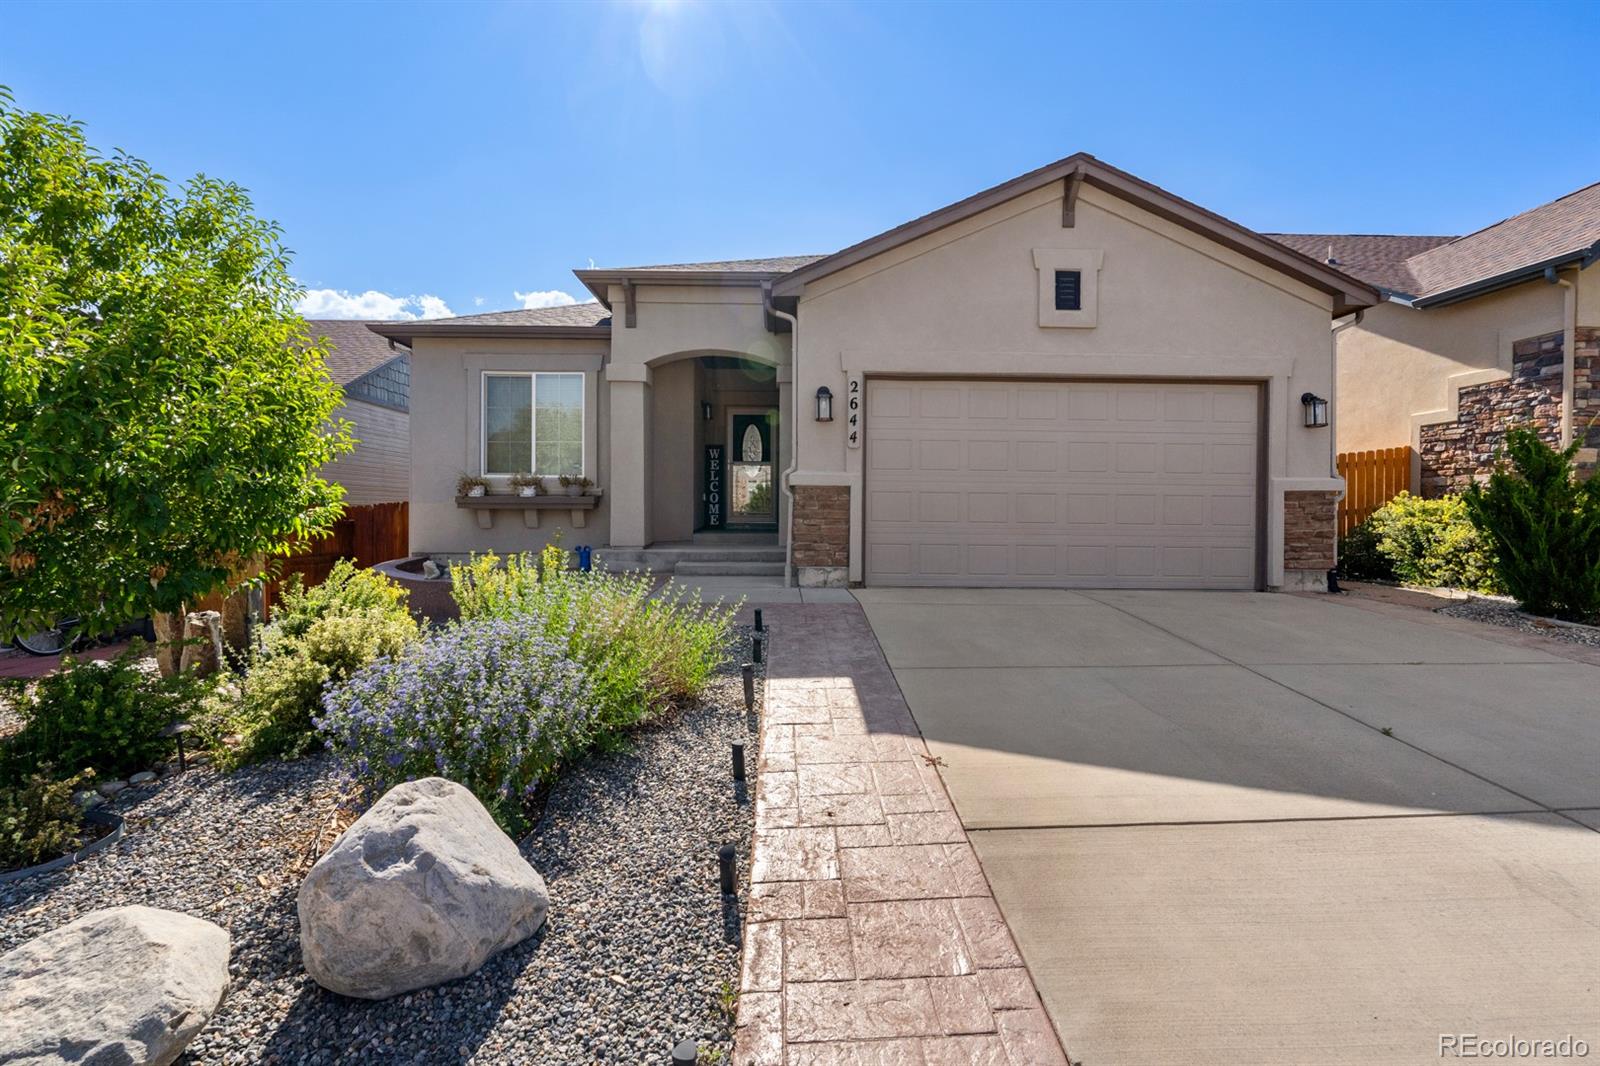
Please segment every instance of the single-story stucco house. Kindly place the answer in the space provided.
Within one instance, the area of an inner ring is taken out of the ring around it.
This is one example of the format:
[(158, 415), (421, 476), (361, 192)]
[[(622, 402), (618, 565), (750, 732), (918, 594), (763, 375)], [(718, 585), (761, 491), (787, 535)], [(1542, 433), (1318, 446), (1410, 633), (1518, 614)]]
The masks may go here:
[(410, 352), (401, 345), (392, 345), (370, 331), (366, 322), (349, 320), (307, 319), (308, 335), (328, 341), (327, 369), (336, 384), (342, 387), (345, 399), (334, 415), (351, 423), (358, 442), (355, 450), (340, 457), (321, 471), (324, 477), (344, 485), (348, 506), (406, 501), (410, 488)]
[[(695, 568), (772, 566), (810, 584), (1322, 589), (1335, 559), (1335, 506), (1343, 484), (1333, 473), (1334, 322), (1378, 303), (1372, 285), (1082, 153), (1046, 166), (828, 256), (577, 270), (596, 303), (367, 327), (412, 351), (411, 550), (436, 555), (535, 549), (557, 532), (566, 544), (609, 548), (612, 561)], [(528, 470), (593, 478), (599, 497), (522, 499), (509, 491), (509, 477)], [(458, 497), (459, 472), (485, 475), (491, 496)]]
[(1274, 234), (1274, 238), (1379, 288), (1384, 300), (1337, 334), (1337, 441), (1341, 453), (1408, 446), (1413, 449), (1412, 483), (1425, 495), (1438, 495), (1487, 476), (1508, 426), (1534, 427), (1554, 445), (1580, 441), (1579, 462), (1593, 469), (1600, 444), (1600, 271), (1586, 271), (1600, 256), (1600, 186), (1600, 182), (1462, 237), (1377, 235)]

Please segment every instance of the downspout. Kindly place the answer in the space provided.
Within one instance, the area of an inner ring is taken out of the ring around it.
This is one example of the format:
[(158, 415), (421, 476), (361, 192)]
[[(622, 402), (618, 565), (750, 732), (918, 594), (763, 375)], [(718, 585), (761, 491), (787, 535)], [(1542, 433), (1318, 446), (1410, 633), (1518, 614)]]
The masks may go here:
[(1573, 282), (1560, 278), (1554, 266), (1546, 268), (1544, 275), (1546, 281), (1564, 289), (1562, 392), (1559, 426), (1559, 445), (1563, 450), (1572, 443), (1573, 433), (1575, 393), (1575, 364), (1577, 301), (1577, 289)]
[(1330, 460), (1330, 477), (1337, 477), (1336, 448), (1337, 425), (1339, 417), (1337, 400), (1338, 380), (1337, 334), (1344, 329), (1358, 325), (1363, 321), (1366, 308), (1360, 308), (1350, 320), (1334, 323), (1331, 328), (1332, 344), (1331, 378), (1329, 403), (1330, 417)]
[(791, 438), (790, 457), (780, 479), (780, 487), (786, 503), (784, 540), (785, 552), (785, 588), (793, 586), (793, 550), (794, 506), (793, 491), (790, 480), (798, 466), (799, 412), (800, 393), (798, 368), (799, 336), (798, 318), (777, 308), (772, 301), (771, 283), (767, 281), (762, 287), (764, 305), (768, 314), (788, 322), (791, 328), (791, 367), (791, 407), (790, 414)]

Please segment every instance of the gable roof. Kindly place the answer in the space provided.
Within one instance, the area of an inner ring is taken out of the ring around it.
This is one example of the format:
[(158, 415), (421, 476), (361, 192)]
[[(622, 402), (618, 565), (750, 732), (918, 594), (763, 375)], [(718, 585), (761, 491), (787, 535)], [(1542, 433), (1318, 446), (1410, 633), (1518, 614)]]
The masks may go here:
[(308, 331), (312, 338), (324, 337), (329, 341), (326, 366), (336, 384), (346, 386), (393, 360), (404, 357), (405, 353), (394, 349), (383, 339), (368, 329), (369, 323), (361, 320), (321, 319), (306, 319)]
[(1446, 305), (1539, 277), (1546, 268), (1576, 264), (1582, 267), (1600, 258), (1600, 183), (1596, 183), (1462, 237), (1379, 235), (1269, 234), (1273, 239), (1306, 254), (1326, 257), (1330, 245), (1339, 267), (1421, 308)]
[(1417, 282), (1406, 263), (1411, 257), (1457, 238), (1449, 236), (1431, 236), (1356, 234), (1293, 234), (1269, 233), (1265, 235), (1305, 255), (1325, 261), (1332, 256), (1332, 265), (1385, 291), (1410, 294), (1416, 291)]
[(1418, 306), (1451, 302), (1493, 289), (1538, 275), (1546, 267), (1582, 260), (1584, 266), (1600, 257), (1600, 183), (1595, 183), (1548, 203), (1516, 215), (1413, 257), (1407, 264), (1419, 283)]
[(609, 336), (611, 321), (610, 312), (599, 303), (594, 301), (550, 307), (512, 310), (434, 319), (367, 323), (372, 334), (410, 345), (414, 337), (469, 333), (479, 336), (589, 338)]
[(1058, 182), (1082, 181), (1112, 194), (1332, 296), (1335, 318), (1372, 305), (1381, 297), (1371, 286), (1344, 272), (1105, 163), (1086, 153), (1078, 153), (993, 187), (796, 269), (774, 284), (774, 296), (798, 297), (806, 284), (934, 232), (1031, 191)]

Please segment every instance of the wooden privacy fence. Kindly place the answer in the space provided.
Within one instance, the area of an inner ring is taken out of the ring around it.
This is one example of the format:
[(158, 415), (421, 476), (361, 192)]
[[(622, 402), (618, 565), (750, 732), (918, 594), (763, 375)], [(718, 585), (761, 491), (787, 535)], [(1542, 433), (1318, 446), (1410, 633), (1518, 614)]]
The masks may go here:
[(1401, 492), (1412, 490), (1411, 481), (1413, 449), (1407, 445), (1377, 450), (1339, 453), (1336, 458), (1337, 473), (1346, 481), (1346, 494), (1339, 504), (1338, 517), (1340, 537), (1344, 535)]
[(281, 561), (280, 580), (269, 583), (266, 589), (265, 604), (269, 608), (278, 596), (280, 581), (292, 574), (299, 574), (308, 587), (324, 581), (339, 559), (350, 558), (361, 568), (404, 556), (408, 553), (408, 503), (402, 502), (348, 506), (343, 516), (334, 526), (330, 534), (311, 543)]

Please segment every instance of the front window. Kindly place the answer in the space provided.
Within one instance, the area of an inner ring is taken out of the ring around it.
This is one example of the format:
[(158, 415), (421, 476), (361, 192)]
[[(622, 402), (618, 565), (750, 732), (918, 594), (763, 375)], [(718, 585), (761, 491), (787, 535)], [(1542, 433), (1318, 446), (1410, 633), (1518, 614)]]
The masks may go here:
[(583, 475), (584, 374), (580, 373), (490, 373), (483, 378), (484, 474), (501, 475), (529, 472), (544, 476)]

